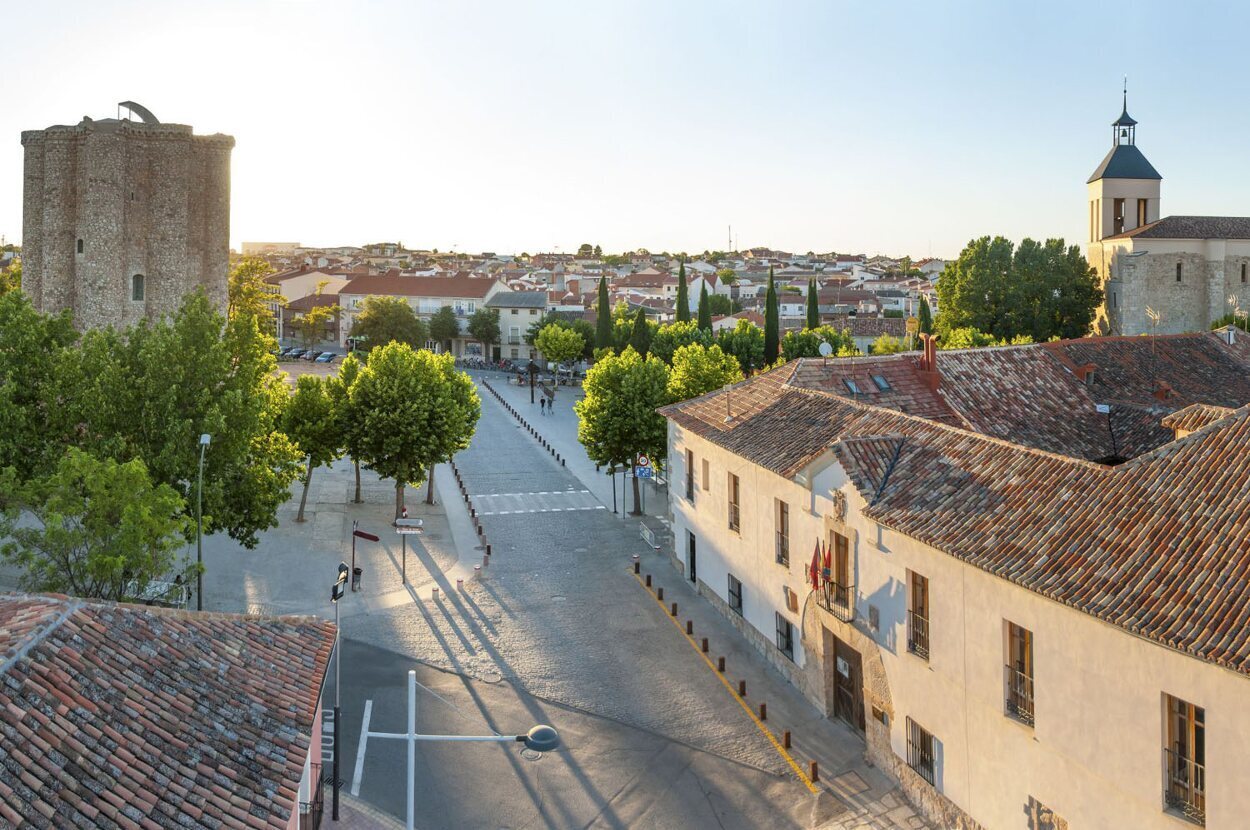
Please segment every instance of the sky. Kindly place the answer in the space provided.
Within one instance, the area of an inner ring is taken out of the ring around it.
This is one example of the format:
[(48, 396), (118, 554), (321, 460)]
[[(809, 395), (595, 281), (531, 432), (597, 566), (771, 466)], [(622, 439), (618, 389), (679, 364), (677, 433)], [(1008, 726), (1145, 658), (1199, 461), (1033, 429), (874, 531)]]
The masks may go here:
[(1250, 168), (1245, 161), (1250, 73), (1244, 56), (1250, 5), (1064, 2), (736, 2), (732, 0), (631, 0), (624, 2), (213, 0), (4, 2), (5, 37), (0, 82), (0, 236), (21, 239), (22, 131), (116, 115), (118, 100), (137, 100), (165, 121), (233, 135), (231, 244), (265, 240), (330, 246), (390, 240), (415, 248), (512, 253), (574, 249), (585, 242), (609, 251), (725, 249), (731, 225), (735, 244), (805, 251), (954, 257), (969, 239), (988, 234), (1083, 241), (1087, 220), (1085, 181), (1109, 148), (1125, 74), (1138, 145), (1163, 176), (1162, 214), (1250, 215)]

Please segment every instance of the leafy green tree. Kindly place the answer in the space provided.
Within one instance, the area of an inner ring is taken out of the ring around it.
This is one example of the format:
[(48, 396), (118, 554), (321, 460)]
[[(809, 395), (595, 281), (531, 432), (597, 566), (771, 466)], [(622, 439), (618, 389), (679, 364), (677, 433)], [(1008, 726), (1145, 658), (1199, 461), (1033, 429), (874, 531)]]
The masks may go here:
[(284, 431), (296, 444), (308, 461), (296, 521), (303, 522), (307, 497), (315, 467), (331, 464), (339, 455), (343, 442), (339, 423), (336, 417), (334, 400), (329, 393), (326, 383), (317, 375), (302, 375), (297, 380), (295, 391), (284, 415), (283, 423)]
[(352, 459), (355, 477), (355, 489), (353, 501), (358, 504), (362, 502), (359, 454), (359, 426), (357, 417), (351, 406), (350, 390), (361, 370), (361, 364), (354, 354), (348, 354), (339, 365), (337, 374), (325, 378), (326, 392), (331, 402), (339, 438), (339, 447)]
[(765, 363), (770, 366), (778, 361), (779, 353), (779, 309), (777, 293), (772, 266), (770, 266), (765, 305), (764, 352)]
[(330, 306), (315, 306), (305, 313), (297, 316), (293, 319), (291, 325), (301, 343), (307, 348), (311, 348), (326, 338), (326, 329), (328, 324), (339, 317), (339, 306), (337, 304)]
[(588, 243), (584, 243), (579, 246), (577, 253), (578, 257), (583, 258), (587, 258), (593, 255), (594, 250), (594, 246)]
[(1096, 276), (1076, 246), (1066, 246), (1062, 239), (1047, 240), (1044, 244), (1025, 238), (1017, 249), (1003, 237), (983, 237), (971, 241), (956, 260), (947, 267), (937, 285), (940, 312), (935, 324), (939, 334), (970, 327), (1002, 340), (1010, 340), (1019, 335), (1026, 335), (1038, 342), (1054, 337), (1071, 338), (1087, 335), (1101, 299)]
[(731, 268), (722, 268), (716, 272), (717, 277), (720, 282), (727, 286), (733, 285), (737, 280), (736, 272)]
[(299, 475), (301, 453), (279, 427), (291, 392), (278, 372), (269, 337), (260, 332), (255, 319), (244, 314), (225, 321), (201, 291), (189, 296), (173, 317), (119, 331), (108, 329), (87, 331), (77, 347), (60, 351), (49, 427), (62, 443), (78, 446), (98, 458), (144, 461), (153, 481), (171, 486), (191, 504), (200, 456), (198, 435), (208, 432), (213, 438), (205, 458), (203, 498), (206, 527), (223, 530), (246, 547), (255, 547), (258, 532), (277, 525), (277, 510), (289, 497), (290, 486)]
[(887, 333), (882, 333), (879, 337), (875, 339), (871, 345), (871, 354), (876, 355), (885, 355), (899, 353), (905, 351), (904, 345), (900, 338), (894, 337)]
[(593, 256), (597, 258), (602, 257), (602, 250), (600, 246), (596, 244), (593, 250)]
[(701, 288), (700, 298), (698, 304), (698, 315), (697, 320), (699, 329), (710, 333), (712, 330), (712, 315), (710, 305), (709, 295), (706, 283), (704, 283)]
[(490, 357), (492, 346), (500, 342), (500, 318), (498, 309), (488, 308), (479, 308), (470, 317), (467, 324), (468, 331), (478, 342), (482, 344), (484, 356)]
[(628, 345), (641, 355), (645, 357), (648, 353), (653, 334), (653, 327), (646, 317), (645, 310), (640, 308), (635, 315)]
[(679, 264), (678, 286), (677, 291), (675, 314), (677, 323), (690, 321), (690, 313), (687, 281), (684, 261)]
[(559, 364), (570, 363), (582, 357), (585, 347), (585, 341), (582, 335), (572, 328), (558, 325), (552, 324), (543, 328), (539, 333), (535, 341), (535, 345), (547, 360)]
[(692, 344), (711, 345), (712, 337), (710, 332), (701, 330), (695, 322), (686, 322), (676, 322), (658, 327), (650, 343), (649, 353), (671, 366), (675, 352), (683, 346)]
[(727, 384), (740, 382), (743, 377), (738, 361), (733, 355), (725, 354), (718, 345), (705, 346), (698, 344), (691, 344), (679, 348), (674, 355), (668, 382), (668, 390), (671, 401), (677, 402), (700, 396), (721, 388)]
[(452, 348), (452, 342), (460, 333), (459, 323), (452, 308), (448, 306), (443, 306), (431, 316), (428, 326), (430, 339), (443, 345), (446, 352), (450, 352)]
[(968, 326), (952, 329), (939, 337), (939, 347), (943, 349), (956, 349), (979, 348), (994, 345), (996, 341), (992, 334), (986, 333), (972, 327)]
[(612, 316), (606, 278), (602, 276), (599, 282), (596, 324), (596, 333), (594, 343), (596, 348), (609, 348), (614, 345)]
[(194, 565), (179, 571), (179, 553), (194, 526), (186, 514), (184, 501), (172, 487), (154, 482), (140, 458), (125, 462), (97, 458), (70, 446), (48, 476), (22, 481), (13, 467), (0, 470), (0, 551), (6, 561), (24, 568), (23, 585), (27, 590), (65, 593), (81, 597), (119, 601), (139, 598), (153, 580), (182, 578), (187, 585), (197, 571)]
[(820, 357), (819, 346), (823, 343), (828, 343), (832, 348), (831, 355), (857, 354), (854, 345), (854, 341), (849, 330), (839, 331), (829, 326), (822, 326), (816, 329), (807, 329), (787, 332), (782, 341), (781, 350), (784, 361), (788, 361), (803, 357)]
[(21, 480), (48, 469), (60, 458), (62, 446), (51, 427), (63, 405), (59, 400), (58, 367), (63, 351), (72, 347), (78, 338), (69, 312), (56, 316), (40, 315), (25, 294), (16, 291), (0, 295), (0, 468), (13, 466)]
[(272, 337), (276, 336), (276, 318), (270, 306), (286, 306), (286, 299), (263, 280), (276, 270), (262, 257), (242, 257), (230, 268), (227, 285), (227, 317), (231, 319), (243, 316), (255, 318), (261, 331)]
[(526, 343), (536, 346), (537, 338), (542, 329), (550, 325), (574, 331), (581, 336), (584, 344), (582, 358), (589, 361), (593, 359), (595, 349), (594, 345), (597, 334), (596, 328), (580, 317), (570, 319), (567, 314), (552, 311), (548, 313), (530, 326), (524, 338)]
[[(426, 350), (414, 351), (405, 344), (392, 343), (370, 351), (366, 364), (350, 388), (351, 407), (359, 422), (358, 447), (361, 461), (380, 475), (394, 480), (396, 490), (395, 517), (399, 518), (404, 504), (404, 488), (409, 484), (416, 486), (423, 482), (434, 464), (446, 461), (456, 452), (468, 446), (480, 415), (480, 403), (473, 384), (466, 374), (455, 369), (454, 360), (450, 354), (435, 354)], [(426, 500), (432, 500), (432, 483)]]
[(740, 304), (727, 296), (719, 294), (713, 294), (709, 296), (709, 309), (712, 316), (724, 316), (737, 313), (742, 310)]
[(806, 329), (815, 329), (820, 327), (820, 317), (818, 301), (818, 296), (815, 278), (809, 279), (806, 300)]
[(19, 260), (17, 263), (4, 270), (0, 270), (0, 295), (21, 289), (22, 271), (22, 265)]
[[(657, 463), (664, 456), (667, 437), (666, 420), (655, 411), (668, 402), (668, 368), (656, 357), (641, 357), (633, 348), (627, 348), (619, 355), (607, 355), (590, 368), (584, 383), (585, 396), (573, 406), (579, 418), (578, 438), (591, 460), (598, 464), (636, 466), (639, 455), (647, 455)], [(639, 486), (636, 477), (633, 482), (634, 515), (641, 515)]]
[(933, 334), (934, 324), (932, 313), (926, 298), (921, 297), (918, 317), (919, 333)]
[(734, 328), (722, 330), (717, 337), (717, 343), (725, 353), (733, 355), (738, 361), (745, 376), (753, 374), (766, 366), (765, 357), (764, 334), (760, 328), (747, 320), (738, 320)]
[(1243, 310), (1239, 312), (1236, 310), (1219, 318), (1212, 323), (1211, 330), (1222, 329), (1231, 325), (1244, 331), (1250, 332), (1250, 319)]
[(361, 347), (365, 351), (392, 342), (404, 343), (414, 348), (421, 348), (430, 337), (430, 333), (425, 323), (417, 316), (408, 302), (404, 298), (385, 296), (370, 296), (365, 299), (352, 325), (350, 334), (353, 338), (362, 340)]

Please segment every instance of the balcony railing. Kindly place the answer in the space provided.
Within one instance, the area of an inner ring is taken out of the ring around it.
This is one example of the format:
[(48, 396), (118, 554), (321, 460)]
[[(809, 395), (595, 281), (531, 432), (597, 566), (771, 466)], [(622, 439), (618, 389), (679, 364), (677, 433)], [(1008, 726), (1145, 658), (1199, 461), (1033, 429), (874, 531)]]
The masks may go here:
[(788, 534), (776, 530), (775, 535), (775, 561), (780, 564), (789, 565), (789, 539)]
[(1205, 826), (1205, 767), (1178, 752), (1164, 748), (1165, 788), (1165, 802), (1167, 806), (1197, 824)]
[(855, 601), (855, 585), (844, 585), (834, 582), (827, 582), (816, 593), (816, 598), (818, 605), (843, 622), (852, 622), (854, 617)]
[(525, 342), (523, 336), (517, 336), (509, 335), (506, 340), (506, 345), (520, 345)]
[(299, 823), (299, 830), (318, 830), (320, 826), (323, 812), (324, 790), (324, 783), (321, 777), (321, 764), (312, 764), (310, 779), (311, 796), (310, 801), (299, 803), (300, 818)]
[(929, 620), (914, 611), (908, 611), (908, 650), (927, 661), (929, 657)]
[(1029, 726), (1034, 726), (1034, 682), (1032, 677), (1006, 664), (1004, 668), (1005, 674), (1005, 710), (1008, 715)]
[(730, 502), (729, 506), (728, 515), (728, 525), (730, 530), (736, 532), (740, 530), (740, 509), (738, 504)]

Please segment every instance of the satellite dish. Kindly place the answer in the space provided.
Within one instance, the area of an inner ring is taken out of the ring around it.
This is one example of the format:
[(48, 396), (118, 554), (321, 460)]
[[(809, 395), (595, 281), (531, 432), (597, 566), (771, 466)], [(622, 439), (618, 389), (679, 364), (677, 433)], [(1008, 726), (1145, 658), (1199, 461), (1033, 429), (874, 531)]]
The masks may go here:
[(826, 341), (819, 344), (818, 351), (821, 356), (826, 358), (833, 352), (832, 346)]

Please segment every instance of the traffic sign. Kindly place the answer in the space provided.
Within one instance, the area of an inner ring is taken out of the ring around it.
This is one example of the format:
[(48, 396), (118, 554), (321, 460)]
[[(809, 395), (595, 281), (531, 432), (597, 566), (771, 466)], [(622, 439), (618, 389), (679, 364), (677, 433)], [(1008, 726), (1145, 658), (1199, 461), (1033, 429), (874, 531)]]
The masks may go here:
[(641, 468), (649, 467), (650, 463), (648, 457), (644, 455), (640, 455), (638, 458), (638, 462), (637, 466)]
[(916, 316), (907, 317), (905, 324), (907, 333), (915, 335), (919, 329), (919, 320)]
[(640, 467), (635, 468), (635, 477), (646, 479), (653, 478), (654, 472), (650, 467), (644, 467), (640, 466)]

